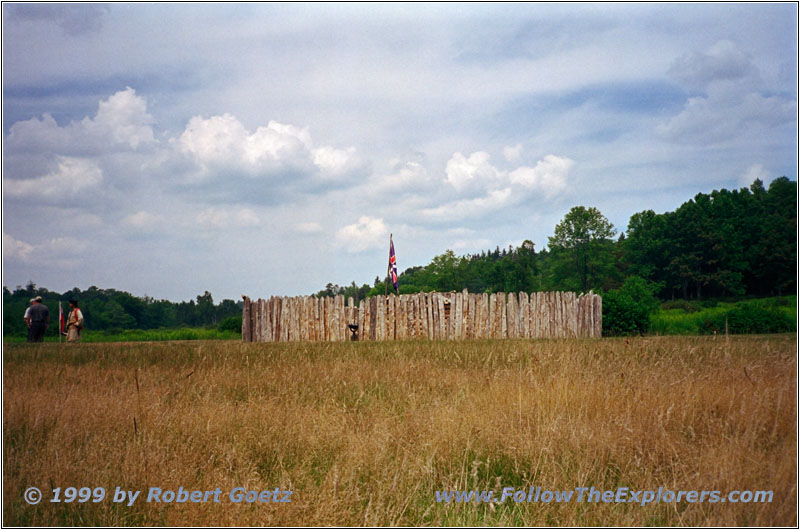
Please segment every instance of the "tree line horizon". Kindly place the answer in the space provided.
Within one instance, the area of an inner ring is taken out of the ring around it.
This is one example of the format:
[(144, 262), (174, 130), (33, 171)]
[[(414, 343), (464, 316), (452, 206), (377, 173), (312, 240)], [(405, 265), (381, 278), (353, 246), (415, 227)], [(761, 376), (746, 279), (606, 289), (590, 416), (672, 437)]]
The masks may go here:
[[(533, 241), (527, 239), (518, 247), (502, 248), (458, 256), (450, 249), (434, 257), (428, 265), (410, 267), (398, 275), (399, 294), (436, 291), (445, 292), (466, 290), (472, 293), (562, 291), (605, 293), (618, 289), (630, 278), (643, 280), (659, 300), (758, 297), (796, 293), (796, 249), (797, 183), (783, 176), (772, 181), (766, 189), (758, 178), (751, 186), (734, 190), (721, 189), (698, 194), (675, 210), (659, 214), (649, 209), (632, 214), (626, 231), (618, 232), (596, 207), (574, 206), (556, 226), (546, 248), (537, 252)], [(215, 326), (230, 318), (241, 317), (242, 301), (225, 299), (216, 305), (209, 290), (189, 301), (174, 302), (93, 286), (83, 291), (77, 288), (57, 294), (30, 282), (25, 287), (3, 288), (4, 334), (25, 334), (22, 316), (30, 298), (39, 294), (51, 302), (79, 299), (89, 329), (149, 329), (177, 327)], [(311, 296), (352, 296), (357, 303), (372, 295), (385, 293), (386, 277), (377, 276), (372, 284), (341, 286), (331, 283)], [(51, 321), (58, 321), (57, 308), (51, 306)]]

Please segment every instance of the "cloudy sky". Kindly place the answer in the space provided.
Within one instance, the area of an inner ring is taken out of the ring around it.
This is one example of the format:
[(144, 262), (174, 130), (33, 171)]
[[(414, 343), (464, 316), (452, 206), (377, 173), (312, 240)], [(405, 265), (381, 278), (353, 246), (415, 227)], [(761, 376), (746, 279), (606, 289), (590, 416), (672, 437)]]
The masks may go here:
[(670, 211), (699, 192), (747, 186), (756, 178), (797, 177), (797, 4), (324, 4), (2, 4), (3, 133), (3, 285), (13, 288), (30, 280), (55, 291), (94, 286), (179, 301), (210, 291), (215, 299), (310, 294), (328, 284), (370, 283), (386, 270), (389, 234), (393, 232), (400, 270), (426, 263), (449, 247), (459, 255), (532, 240), (540, 250), (571, 206), (596, 206), (621, 231), (635, 211)]

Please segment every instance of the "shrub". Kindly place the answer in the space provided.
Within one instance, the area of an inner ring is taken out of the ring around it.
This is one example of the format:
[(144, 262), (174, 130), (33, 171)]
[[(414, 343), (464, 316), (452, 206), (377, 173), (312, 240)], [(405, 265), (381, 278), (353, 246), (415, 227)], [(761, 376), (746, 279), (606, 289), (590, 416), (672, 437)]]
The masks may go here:
[(649, 329), (651, 314), (658, 310), (660, 304), (653, 294), (658, 287), (637, 276), (628, 277), (619, 290), (611, 290), (603, 296), (603, 331), (605, 335), (620, 335), (643, 334)]
[(729, 333), (738, 334), (759, 334), (788, 332), (796, 330), (796, 324), (792, 319), (778, 308), (777, 304), (766, 304), (762, 302), (748, 302), (740, 304), (725, 312), (714, 316), (705, 323), (704, 331), (711, 332), (716, 329), (718, 333), (724, 333), (726, 318)]
[(217, 329), (219, 331), (230, 331), (241, 332), (242, 326), (242, 315), (225, 318), (218, 326)]

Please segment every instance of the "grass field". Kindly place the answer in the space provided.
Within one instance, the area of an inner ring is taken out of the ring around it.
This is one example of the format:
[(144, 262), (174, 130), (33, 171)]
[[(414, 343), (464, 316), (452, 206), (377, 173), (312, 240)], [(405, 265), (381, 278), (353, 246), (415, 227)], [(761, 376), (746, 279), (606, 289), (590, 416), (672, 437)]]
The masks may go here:
[[(245, 344), (233, 341), (81, 344), (5, 345), (3, 363), (3, 522), (4, 526), (387, 525), (568, 525), (797, 526), (796, 334), (770, 336), (633, 338), (629, 339), (375, 343)], [(435, 490), (527, 488), (533, 485), (562, 491), (579, 487), (690, 490), (773, 490), (771, 503), (546, 503), (436, 503)], [(179, 489), (223, 491), (220, 503), (144, 503), (148, 488)], [(292, 490), (291, 503), (231, 504), (226, 494), (237, 485), (252, 490)], [(54, 487), (105, 487), (107, 497), (99, 503), (51, 503)], [(131, 507), (110, 502), (116, 487), (144, 492)], [(44, 500), (35, 506), (23, 502), (23, 492), (32, 485), (43, 490)]]
[[(85, 329), (82, 333), (81, 342), (142, 342), (165, 341), (202, 340), (236, 340), (241, 339), (241, 331), (223, 331), (198, 327), (197, 328), (155, 329), (143, 330), (139, 329), (123, 330), (95, 330)], [(4, 343), (22, 344), (27, 342), (27, 338), (23, 336), (7, 336), (3, 338)], [(57, 330), (45, 337), (45, 342), (58, 344)]]

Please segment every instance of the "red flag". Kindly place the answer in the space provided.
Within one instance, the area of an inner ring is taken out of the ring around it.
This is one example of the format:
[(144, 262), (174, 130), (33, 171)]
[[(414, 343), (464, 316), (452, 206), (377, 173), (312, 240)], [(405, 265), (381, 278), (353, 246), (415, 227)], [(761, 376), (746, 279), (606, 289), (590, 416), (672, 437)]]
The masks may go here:
[(390, 241), (389, 264), (389, 270), (395, 292), (398, 292), (398, 287), (397, 268), (395, 252), (393, 244), (391, 234), (390, 237)]
[(59, 300), (59, 332), (62, 336), (63, 335), (65, 322), (64, 321), (64, 316), (62, 306), (62, 304)]

